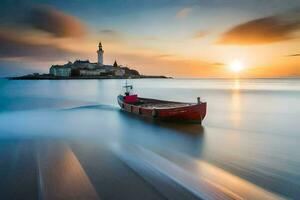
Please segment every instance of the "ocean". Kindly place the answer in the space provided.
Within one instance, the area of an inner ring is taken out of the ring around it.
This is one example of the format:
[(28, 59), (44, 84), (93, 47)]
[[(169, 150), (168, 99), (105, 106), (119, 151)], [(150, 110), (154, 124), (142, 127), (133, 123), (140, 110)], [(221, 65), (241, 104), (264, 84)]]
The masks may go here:
[(139, 96), (144, 97), (187, 102), (196, 102), (198, 96), (208, 104), (207, 115), (202, 124), (179, 124), (153, 121), (122, 112), (118, 106), (116, 98), (121, 93), (125, 80), (10, 80), (0, 79), (0, 199), (184, 199), (299, 199), (300, 193), (300, 79), (136, 79), (127, 81), (134, 86), (134, 90)]

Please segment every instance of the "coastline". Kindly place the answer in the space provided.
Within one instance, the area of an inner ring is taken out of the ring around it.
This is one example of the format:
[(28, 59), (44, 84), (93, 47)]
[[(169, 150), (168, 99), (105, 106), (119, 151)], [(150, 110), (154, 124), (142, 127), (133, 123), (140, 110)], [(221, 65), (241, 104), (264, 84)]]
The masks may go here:
[(82, 80), (101, 79), (138, 79), (153, 78), (157, 78), (168, 79), (173, 77), (159, 76), (148, 76), (144, 75), (136, 76), (80, 76), (66, 77), (62, 77), (46, 75), (24, 75), (26, 76), (8, 77), (5, 79), (12, 80)]

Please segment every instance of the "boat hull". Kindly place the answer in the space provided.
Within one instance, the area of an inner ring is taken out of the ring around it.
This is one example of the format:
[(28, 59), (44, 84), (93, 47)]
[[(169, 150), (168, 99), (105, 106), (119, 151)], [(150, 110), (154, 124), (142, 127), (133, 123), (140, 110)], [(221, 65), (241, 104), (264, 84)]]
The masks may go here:
[(154, 99), (139, 98), (139, 100), (146, 102), (151, 102), (155, 105), (160, 105), (177, 104), (177, 106), (171, 107), (164, 106), (160, 107), (153, 106), (151, 107), (146, 107), (142, 104), (124, 103), (124, 96), (120, 95), (118, 97), (118, 104), (120, 105), (121, 109), (127, 112), (135, 114), (140, 116), (154, 119), (159, 120), (169, 121), (182, 122), (200, 123), (201, 124), (203, 120), (206, 115), (206, 109), (207, 105), (206, 102), (191, 104), (176, 102), (156, 100)]

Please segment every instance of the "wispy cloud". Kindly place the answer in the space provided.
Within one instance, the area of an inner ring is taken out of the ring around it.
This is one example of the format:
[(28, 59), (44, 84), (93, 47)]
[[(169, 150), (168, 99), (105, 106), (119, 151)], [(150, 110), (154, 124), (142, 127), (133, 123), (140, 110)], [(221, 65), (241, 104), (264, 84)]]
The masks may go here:
[(185, 18), (189, 15), (192, 10), (192, 8), (188, 7), (184, 7), (186, 8), (183, 8), (176, 13), (176, 18), (181, 19)]
[(294, 33), (300, 30), (300, 11), (293, 11), (291, 12), (280, 15), (275, 15), (261, 18), (249, 21), (238, 25), (232, 28), (226, 32), (221, 36), (217, 42), (217, 44), (234, 45), (251, 45), (271, 43), (289, 40), (296, 37)]
[(40, 30), (45, 31), (57, 37), (81, 37), (85, 35), (86, 31), (84, 26), (83, 23), (78, 20), (78, 19), (55, 8), (50, 6), (42, 5), (43, 6), (38, 6), (33, 8), (30, 12), (27, 21), (28, 25), (29, 24), (33, 27)]
[(121, 33), (115, 30), (111, 29), (102, 29), (104, 30), (100, 30), (100, 32), (101, 34), (110, 36), (119, 37), (121, 36)]
[(225, 66), (225, 64), (220, 62), (215, 62), (210, 64), (213, 66), (220, 67), (221, 66)]
[(296, 57), (300, 56), (300, 52), (299, 54), (292, 54), (286, 56), (288, 57)]
[(100, 31), (100, 35), (101, 39), (102, 39), (108, 42), (122, 42), (124, 37), (124, 36), (121, 32), (111, 29), (103, 29), (101, 30)]
[(39, 44), (34, 42), (36, 41), (31, 41), (23, 39), (17, 35), (10, 34), (6, 33), (0, 33), (0, 59), (10, 59), (21, 58), (39, 60), (46, 61), (63, 60), (75, 55), (77, 54), (69, 50), (64, 49), (54, 45), (48, 44)]
[(201, 39), (206, 36), (208, 35), (208, 31), (197, 31), (199, 32), (195, 33), (193, 38), (196, 39)]
[(157, 58), (164, 58), (162, 59), (166, 58), (170, 58), (174, 56), (170, 54), (159, 54), (154, 56)]

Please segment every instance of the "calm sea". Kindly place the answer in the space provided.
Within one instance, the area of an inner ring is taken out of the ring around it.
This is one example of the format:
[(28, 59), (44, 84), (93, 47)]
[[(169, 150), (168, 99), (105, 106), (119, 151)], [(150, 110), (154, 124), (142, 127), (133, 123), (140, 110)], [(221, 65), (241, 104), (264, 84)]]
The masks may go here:
[(142, 80), (129, 80), (137, 94), (144, 97), (190, 102), (196, 102), (198, 96), (208, 103), (207, 115), (202, 126), (195, 124), (171, 124), (142, 119), (120, 111), (115, 97), (121, 93), (124, 80), (68, 80), (18, 81), (0, 80), (0, 199), (40, 199), (54, 199), (58, 196), (73, 199), (80, 197), (84, 199), (208, 199), (279, 199), (284, 198), (299, 199), (300, 195), (300, 79), (245, 79), (241, 80), (221, 79), (144, 79)]

